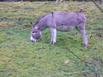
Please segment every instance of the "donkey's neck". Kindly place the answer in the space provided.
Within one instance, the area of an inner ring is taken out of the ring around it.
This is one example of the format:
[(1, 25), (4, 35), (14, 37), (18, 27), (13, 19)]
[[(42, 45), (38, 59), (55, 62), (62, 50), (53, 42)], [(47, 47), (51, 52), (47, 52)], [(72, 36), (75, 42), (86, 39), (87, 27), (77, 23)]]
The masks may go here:
[(45, 23), (40, 23), (37, 27), (38, 30), (42, 31), (47, 27)]
[(43, 31), (46, 27), (47, 29), (46, 19), (45, 18), (43, 19), (39, 22), (37, 28), (38, 26), (38, 30)]

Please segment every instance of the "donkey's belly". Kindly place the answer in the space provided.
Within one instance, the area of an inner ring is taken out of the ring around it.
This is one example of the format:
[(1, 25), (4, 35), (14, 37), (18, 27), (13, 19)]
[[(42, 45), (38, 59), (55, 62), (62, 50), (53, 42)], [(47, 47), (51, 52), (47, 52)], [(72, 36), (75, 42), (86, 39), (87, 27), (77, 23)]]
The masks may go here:
[(66, 32), (67, 31), (73, 30), (74, 26), (69, 26), (64, 25), (60, 26), (57, 26), (57, 30)]

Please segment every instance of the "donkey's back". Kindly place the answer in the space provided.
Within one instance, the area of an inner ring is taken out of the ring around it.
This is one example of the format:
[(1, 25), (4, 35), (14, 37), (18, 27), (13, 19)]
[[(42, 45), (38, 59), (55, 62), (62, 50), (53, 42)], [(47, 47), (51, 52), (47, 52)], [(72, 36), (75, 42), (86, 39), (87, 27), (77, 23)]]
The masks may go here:
[(85, 22), (86, 18), (84, 14), (85, 13), (79, 12), (69, 12), (71, 13), (65, 12), (54, 12), (54, 18), (56, 22), (57, 25), (63, 25), (61, 24), (68, 25), (78, 25), (80, 23)]
[[(56, 29), (66, 31), (70, 29), (71, 28), (75, 27), (79, 27), (81, 23), (82, 24), (86, 22), (86, 17), (84, 13), (82, 12), (69, 12), (71, 13), (67, 12), (53, 12), (53, 13), (48, 15), (48, 22), (50, 23), (46, 24), (50, 26), (48, 27), (55, 27)], [(83, 26), (84, 26), (84, 25), (83, 24)]]

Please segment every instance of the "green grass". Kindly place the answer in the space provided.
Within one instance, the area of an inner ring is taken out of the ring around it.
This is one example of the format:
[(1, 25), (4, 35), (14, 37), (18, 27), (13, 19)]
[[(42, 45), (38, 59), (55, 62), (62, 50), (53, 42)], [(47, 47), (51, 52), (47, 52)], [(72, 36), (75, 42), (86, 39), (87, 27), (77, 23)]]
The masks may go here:
[[(103, 77), (103, 15), (93, 3), (91, 2), (83, 3), (85, 2), (68, 2), (64, 4), (59, 4), (57, 5), (53, 3), (55, 2), (32, 2), (34, 3), (28, 2), (15, 2), (9, 3), (3, 2), (5, 3), (0, 3), (0, 77), (95, 77), (97, 73), (97, 75), (102, 75)], [(48, 29), (44, 30), (42, 38), (36, 43), (34, 45), (30, 40), (30, 35), (32, 24), (38, 17), (52, 11), (77, 11), (80, 9), (78, 8), (83, 8), (85, 11), (86, 16), (87, 14), (87, 26), (86, 26), (89, 36), (89, 45), (88, 49), (84, 49), (81, 44), (82, 40), (80, 35), (76, 30), (64, 33), (60, 32), (58, 32), (57, 42), (54, 46), (49, 44), (50, 34)], [(64, 62), (68, 61), (68, 63), (67, 64)], [(102, 7), (103, 5), (99, 5)]]

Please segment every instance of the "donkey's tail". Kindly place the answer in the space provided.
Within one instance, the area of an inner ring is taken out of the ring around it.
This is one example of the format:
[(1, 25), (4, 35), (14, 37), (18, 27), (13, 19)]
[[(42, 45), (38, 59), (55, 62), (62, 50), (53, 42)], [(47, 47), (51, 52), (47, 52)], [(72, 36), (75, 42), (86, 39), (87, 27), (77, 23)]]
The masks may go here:
[(78, 11), (80, 12), (84, 12), (84, 10), (82, 8)]
[(54, 16), (54, 14), (53, 16), (54, 12), (51, 12), (53, 18)]

